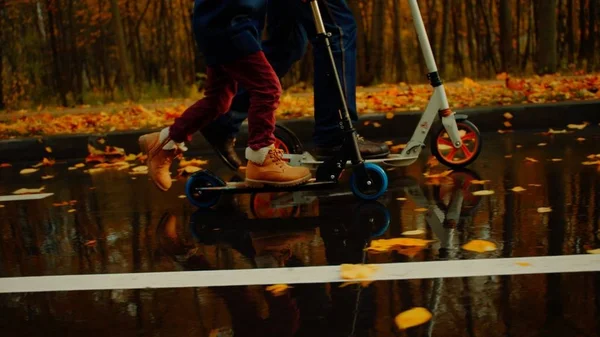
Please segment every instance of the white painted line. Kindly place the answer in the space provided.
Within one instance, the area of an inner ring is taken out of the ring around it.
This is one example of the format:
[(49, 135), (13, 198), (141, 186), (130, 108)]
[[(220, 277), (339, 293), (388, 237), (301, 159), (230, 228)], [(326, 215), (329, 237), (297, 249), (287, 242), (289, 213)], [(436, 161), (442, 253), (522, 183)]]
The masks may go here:
[(33, 194), (11, 195), (6, 195), (0, 196), (0, 202), (13, 201), (37, 200), (43, 199), (53, 195), (55, 193), (42, 193), (40, 194)]
[[(0, 278), (0, 293), (37, 292), (94, 290), (164, 288), (207, 287), (226, 286), (287, 284), (330, 283), (347, 282), (340, 278), (339, 266), (322, 266), (320, 267), (308, 267), (203, 271), (169, 272), (117, 274), (74, 275)], [(542, 257), (485, 259), (381, 264), (380, 268), (370, 280), (393, 280), (447, 278), (504, 275), (588, 272), (600, 272), (600, 255), (577, 255)], [(524, 266), (516, 263), (529, 265)]]

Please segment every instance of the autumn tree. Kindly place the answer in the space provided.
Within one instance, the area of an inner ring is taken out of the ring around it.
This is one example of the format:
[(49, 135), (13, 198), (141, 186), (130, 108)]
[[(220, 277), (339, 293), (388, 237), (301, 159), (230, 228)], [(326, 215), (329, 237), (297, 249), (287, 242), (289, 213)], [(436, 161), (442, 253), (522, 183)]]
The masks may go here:
[(501, 72), (510, 72), (510, 67), (513, 62), (513, 54), (512, 13), (509, 0), (500, 0), (499, 5), (500, 36), (501, 64)]
[(539, 74), (555, 73), (557, 70), (557, 26), (557, 0), (535, 0), (534, 5), (536, 32), (536, 69)]
[(113, 29), (117, 42), (117, 48), (120, 67), (119, 75), (121, 79), (122, 84), (125, 88), (127, 94), (130, 99), (135, 99), (135, 92), (133, 88), (133, 81), (128, 53), (126, 46), (125, 38), (121, 18), (120, 11), (117, 0), (110, 0), (111, 10), (113, 23)]

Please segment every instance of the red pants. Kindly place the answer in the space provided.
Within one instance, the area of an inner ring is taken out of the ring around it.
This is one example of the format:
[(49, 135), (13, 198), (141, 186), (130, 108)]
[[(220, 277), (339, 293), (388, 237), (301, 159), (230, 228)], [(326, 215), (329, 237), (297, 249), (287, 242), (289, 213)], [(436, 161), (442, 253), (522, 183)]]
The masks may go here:
[(282, 90), (279, 79), (262, 51), (240, 59), (230, 64), (207, 67), (207, 85), (205, 91), (205, 97), (188, 108), (174, 123), (170, 128), (170, 138), (177, 143), (191, 140), (192, 134), (208, 125), (219, 116), (229, 111), (232, 101), (238, 90), (238, 83), (248, 91), (250, 98), (250, 106), (248, 112), (248, 123), (249, 133), (248, 146), (254, 150), (269, 146), (275, 142), (275, 138), (273, 134), (275, 126), (275, 118), (274, 113), (278, 106)]

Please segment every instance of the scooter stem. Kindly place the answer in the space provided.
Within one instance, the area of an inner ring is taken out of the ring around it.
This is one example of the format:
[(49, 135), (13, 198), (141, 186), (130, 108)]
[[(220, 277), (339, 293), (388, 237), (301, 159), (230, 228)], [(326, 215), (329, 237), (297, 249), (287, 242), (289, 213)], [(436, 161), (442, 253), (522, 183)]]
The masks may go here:
[(417, 0), (408, 0), (410, 6), (413, 19), (416, 31), (429, 72), (433, 73), (438, 71), (437, 67), (431, 47), (424, 24), (420, 10), (418, 5)]

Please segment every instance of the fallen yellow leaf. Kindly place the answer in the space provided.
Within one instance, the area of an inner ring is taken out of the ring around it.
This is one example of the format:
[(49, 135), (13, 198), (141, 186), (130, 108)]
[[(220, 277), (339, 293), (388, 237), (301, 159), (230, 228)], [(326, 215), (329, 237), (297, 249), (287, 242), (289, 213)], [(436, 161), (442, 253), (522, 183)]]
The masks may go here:
[(373, 125), (375, 128), (380, 128), (382, 125), (380, 123), (376, 122), (374, 122)]
[(528, 186), (533, 187), (540, 187), (543, 185), (539, 184), (528, 184)]
[(408, 198), (399, 197), (401, 198), (396, 198), (396, 200), (401, 201), (406, 201), (407, 199)]
[(513, 115), (509, 112), (505, 112), (507, 113), (504, 113), (503, 117), (506, 119), (512, 119), (513, 117)]
[(43, 186), (37, 189), (32, 189), (22, 188), (13, 192), (13, 194), (19, 194), (17, 195), (24, 194), (30, 194), (41, 193), (45, 188), (45, 186)]
[(73, 166), (76, 168), (81, 168), (85, 167), (85, 164), (83, 163), (79, 163)]
[(530, 266), (531, 266), (531, 264), (526, 262), (517, 262), (516, 264), (519, 266), (525, 267)]
[(529, 157), (526, 157), (525, 160), (526, 161), (534, 163), (537, 163), (538, 161), (537, 159)]
[(584, 123), (582, 124), (569, 124), (568, 123), (567, 128), (572, 129), (576, 129), (581, 130), (588, 126), (588, 123)]
[(386, 115), (386, 119), (393, 119), (394, 117), (394, 113), (390, 112), (389, 111)]
[(454, 171), (451, 170), (447, 170), (445, 171), (440, 173), (434, 174), (430, 174), (429, 172), (425, 172), (424, 175), (426, 178), (431, 179), (440, 178), (445, 177), (449, 175)]
[(552, 208), (550, 207), (541, 207), (537, 209), (537, 212), (540, 213), (547, 213), (552, 212)]
[(396, 325), (399, 329), (403, 330), (423, 324), (427, 322), (432, 318), (432, 314), (425, 308), (421, 307), (417, 307), (403, 312), (397, 315), (394, 320)]
[(551, 161), (554, 162), (561, 162), (564, 160), (561, 158), (552, 158)]
[(588, 161), (582, 162), (582, 165), (590, 166), (593, 165), (598, 165), (600, 164), (600, 160), (598, 161)]
[(179, 167), (182, 168), (189, 166), (198, 166), (196, 167), (202, 166), (207, 164), (208, 162), (207, 160), (193, 159), (189, 160), (183, 159), (179, 162)]
[(482, 196), (493, 195), (495, 192), (491, 190), (480, 190), (472, 193), (472, 195), (477, 196)]
[(25, 175), (34, 173), (38, 171), (40, 169), (34, 168), (25, 168), (20, 171), (20, 174)]
[(394, 250), (399, 247), (425, 247), (435, 241), (431, 240), (427, 240), (411, 238), (394, 238), (392, 239), (386, 239), (372, 240), (370, 245), (366, 250), (373, 251), (377, 251), (381, 252)]
[(43, 179), (41, 180), (46, 180), (54, 178), (54, 176), (52, 175), (45, 175), (41, 177)]
[(45, 146), (45, 151), (48, 153), (52, 153), (52, 148), (48, 146), (46, 148)]
[(71, 213), (76, 212), (76, 210), (74, 209), (70, 209), (66, 212)]
[(508, 121), (506, 121), (503, 123), (506, 128), (508, 128), (512, 127), (512, 124)]
[(178, 198), (181, 199), (185, 199), (186, 197), (186, 195), (179, 195)]
[(483, 185), (490, 182), (490, 180), (473, 180), (472, 179), (471, 184), (478, 185)]
[(425, 208), (418, 208), (413, 210), (416, 212), (425, 212), (429, 209)]
[(6, 205), (0, 204), (0, 208), (4, 208), (5, 206)]
[(71, 171), (76, 170), (79, 168), (72, 166), (74, 167), (68, 167), (68, 170)]
[(560, 130), (549, 129), (548, 134), (565, 134), (569, 132), (566, 129)]
[(580, 137), (576, 139), (577, 141), (582, 142), (586, 140), (585, 138), (581, 137)]
[(587, 250), (587, 253), (592, 254), (600, 254), (600, 247), (599, 249)]
[(138, 156), (134, 154), (130, 154), (125, 157), (126, 162), (127, 161), (135, 161), (138, 157)]
[(9, 168), (13, 166), (9, 163), (1, 163), (0, 166), (0, 168)]
[(415, 229), (417, 230), (406, 231), (401, 234), (407, 236), (412, 236), (421, 235), (425, 233), (425, 231), (421, 229)]
[(513, 188), (512, 187), (511, 191), (519, 193), (520, 192), (526, 191), (526, 189), (520, 186), (517, 186)]
[(142, 166), (139, 166), (132, 168), (132, 174), (147, 174), (148, 172), (148, 167), (144, 165), (140, 165)]
[(508, 155), (503, 156), (506, 158), (511, 158), (514, 156), (512, 154), (508, 154)]
[(547, 143), (539, 143), (538, 145), (539, 147), (543, 147), (547, 145)]
[(355, 280), (358, 282), (352, 282), (344, 283), (341, 287), (351, 284), (360, 283), (364, 288), (374, 281), (367, 280), (380, 268), (376, 265), (354, 264), (342, 264), (340, 267), (340, 278), (348, 280)]
[(283, 295), (288, 288), (290, 288), (291, 287), (286, 284), (275, 284), (277, 285), (273, 285), (266, 287), (266, 290), (270, 292), (275, 296), (279, 296)]
[(495, 251), (497, 248), (496, 244), (492, 242), (484, 240), (471, 240), (471, 241), (461, 247), (465, 250), (481, 253), (493, 251)]

